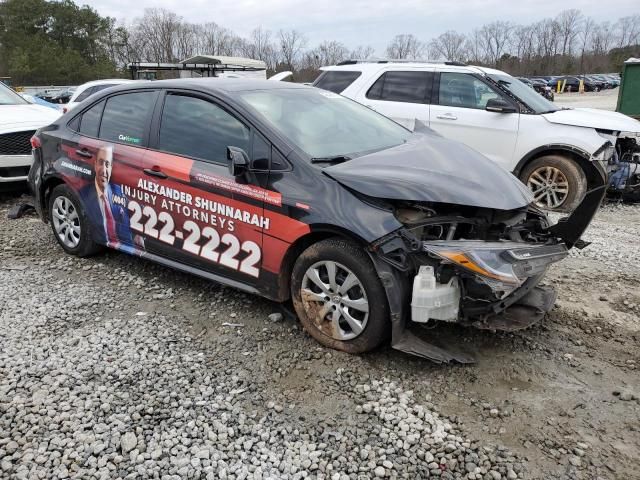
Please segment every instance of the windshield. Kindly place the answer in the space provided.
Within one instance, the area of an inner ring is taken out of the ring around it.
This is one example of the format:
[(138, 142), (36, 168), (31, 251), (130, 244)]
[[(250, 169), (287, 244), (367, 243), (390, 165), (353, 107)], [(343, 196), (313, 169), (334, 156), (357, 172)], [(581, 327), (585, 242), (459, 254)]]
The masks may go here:
[(561, 109), (558, 107), (531, 88), (522, 82), (506, 74), (489, 74), (488, 76), (496, 82), (497, 82), (517, 97), (537, 114), (553, 112)]
[(8, 87), (0, 82), (0, 105), (20, 105), (29, 103)]
[(263, 116), (275, 129), (314, 159), (329, 159), (335, 157), (352, 157), (361, 153), (381, 150), (404, 143), (411, 136), (411, 132), (383, 116), (359, 104), (337, 94), (314, 88), (294, 89), (292, 88), (239, 92), (239, 97), (251, 108)]

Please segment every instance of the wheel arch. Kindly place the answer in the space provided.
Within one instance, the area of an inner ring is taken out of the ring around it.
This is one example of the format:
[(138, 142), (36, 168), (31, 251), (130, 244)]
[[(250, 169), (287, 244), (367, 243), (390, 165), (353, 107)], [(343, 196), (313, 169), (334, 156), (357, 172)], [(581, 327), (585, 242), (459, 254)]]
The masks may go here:
[(42, 218), (45, 223), (48, 223), (48, 211), (49, 199), (51, 194), (55, 187), (62, 184), (67, 184), (63, 178), (56, 175), (52, 175), (45, 179), (42, 184), (40, 188), (39, 203), (40, 208), (43, 213)]
[(526, 166), (532, 161), (543, 156), (550, 155), (557, 155), (566, 157), (575, 161), (584, 173), (587, 180), (587, 188), (591, 189), (601, 185), (606, 176), (606, 174), (596, 161), (590, 160), (591, 154), (581, 148), (566, 144), (549, 144), (535, 149), (525, 155), (517, 164), (513, 172), (518, 178)]
[(280, 273), (278, 276), (278, 301), (287, 301), (290, 297), (290, 286), (292, 270), (296, 260), (302, 252), (312, 245), (326, 239), (335, 237), (347, 239), (363, 247), (367, 245), (367, 241), (350, 231), (340, 227), (328, 225), (312, 225), (310, 232), (298, 238), (289, 246), (282, 260)]

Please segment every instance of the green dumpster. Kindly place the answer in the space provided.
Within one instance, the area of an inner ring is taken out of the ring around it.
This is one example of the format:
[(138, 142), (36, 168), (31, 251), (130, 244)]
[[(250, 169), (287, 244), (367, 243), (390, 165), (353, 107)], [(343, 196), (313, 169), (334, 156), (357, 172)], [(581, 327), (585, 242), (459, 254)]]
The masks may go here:
[(633, 117), (640, 118), (640, 58), (631, 58), (624, 63), (620, 88), (619, 87), (617, 106), (616, 111)]

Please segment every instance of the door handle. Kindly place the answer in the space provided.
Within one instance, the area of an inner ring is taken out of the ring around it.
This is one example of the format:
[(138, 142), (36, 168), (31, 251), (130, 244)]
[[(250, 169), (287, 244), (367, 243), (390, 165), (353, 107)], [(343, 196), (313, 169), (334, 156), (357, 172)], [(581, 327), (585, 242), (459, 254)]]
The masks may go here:
[(78, 155), (85, 158), (92, 158), (93, 156), (93, 154), (86, 149), (78, 149), (74, 152)]
[(148, 168), (143, 170), (145, 174), (152, 176), (165, 179), (169, 176), (163, 172), (157, 167), (152, 167), (154, 168)]
[(439, 119), (446, 120), (457, 120), (457, 116), (454, 116), (456, 115), (450, 113), (446, 113), (446, 114), (437, 115), (436, 117)]

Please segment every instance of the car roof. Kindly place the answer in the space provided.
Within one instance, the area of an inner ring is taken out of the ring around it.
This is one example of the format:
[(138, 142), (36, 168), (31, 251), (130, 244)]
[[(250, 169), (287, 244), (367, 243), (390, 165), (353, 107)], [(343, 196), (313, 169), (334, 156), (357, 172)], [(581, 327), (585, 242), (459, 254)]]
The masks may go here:
[(365, 73), (374, 73), (382, 70), (386, 70), (427, 69), (431, 69), (453, 71), (490, 74), (507, 75), (504, 71), (471, 65), (460, 65), (442, 62), (423, 62), (387, 61), (385, 62), (370, 62), (354, 63), (321, 67), (322, 71), (344, 70), (349, 71), (359, 71)]
[(82, 88), (82, 89), (93, 86), (97, 85), (108, 84), (118, 84), (135, 82), (136, 80), (127, 79), (123, 79), (103, 79), (91, 81), (85, 83), (78, 86), (77, 89)]
[(206, 77), (204, 78), (192, 78), (161, 80), (145, 82), (143, 85), (130, 85), (114, 87), (108, 91), (121, 90), (125, 90), (129, 88), (138, 88), (141, 86), (152, 89), (155, 88), (175, 89), (186, 88), (195, 88), (199, 90), (213, 92), (235, 92), (240, 91), (263, 90), (302, 89), (306, 89), (313, 88), (308, 86), (289, 82), (282, 82), (257, 79), (227, 78)]

